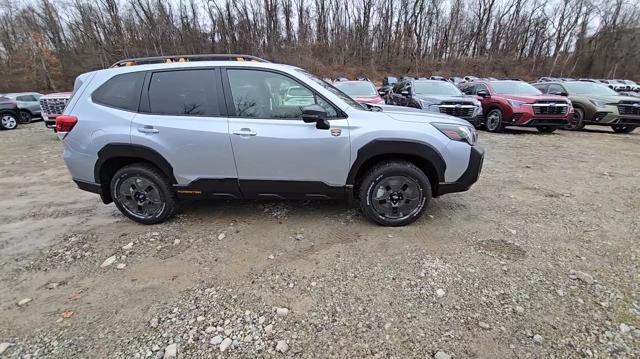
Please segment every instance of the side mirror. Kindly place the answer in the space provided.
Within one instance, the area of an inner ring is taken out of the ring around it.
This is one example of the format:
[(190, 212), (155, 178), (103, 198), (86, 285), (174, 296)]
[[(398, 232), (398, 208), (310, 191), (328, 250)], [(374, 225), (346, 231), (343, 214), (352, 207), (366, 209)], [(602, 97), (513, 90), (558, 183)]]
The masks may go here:
[(378, 94), (381, 96), (386, 96), (387, 92), (386, 94), (386, 91), (384, 91), (380, 90), (379, 92), (378, 90)]
[(326, 118), (327, 114), (324, 108), (318, 105), (311, 105), (303, 108), (302, 118), (305, 123), (311, 123), (316, 122), (316, 129), (323, 129), (325, 130), (330, 129), (330, 123)]
[(490, 97), (490, 95), (488, 91), (484, 90), (481, 90), (477, 92), (477, 96), (484, 97), (482, 98), (486, 97)]

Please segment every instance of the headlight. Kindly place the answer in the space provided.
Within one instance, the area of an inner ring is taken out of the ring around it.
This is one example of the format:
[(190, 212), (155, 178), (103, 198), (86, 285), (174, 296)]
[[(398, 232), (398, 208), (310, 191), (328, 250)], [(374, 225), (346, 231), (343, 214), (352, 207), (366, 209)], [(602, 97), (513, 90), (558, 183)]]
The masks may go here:
[(589, 100), (591, 103), (597, 107), (605, 107), (607, 105), (606, 101), (598, 100)]
[(507, 101), (508, 101), (511, 106), (511, 107), (516, 108), (520, 107), (528, 103), (521, 101), (508, 99)]
[(452, 140), (459, 141), (465, 141), (471, 145), (475, 145), (478, 137), (477, 132), (475, 128), (471, 126), (453, 124), (437, 123), (433, 123), (431, 124), (446, 136)]

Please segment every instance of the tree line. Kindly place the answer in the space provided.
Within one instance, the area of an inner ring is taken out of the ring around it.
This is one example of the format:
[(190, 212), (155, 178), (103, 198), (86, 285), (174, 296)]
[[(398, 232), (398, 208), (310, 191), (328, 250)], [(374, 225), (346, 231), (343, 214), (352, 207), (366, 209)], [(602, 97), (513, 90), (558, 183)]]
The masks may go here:
[(620, 78), (640, 79), (640, 2), (633, 0), (171, 0), (34, 0), (19, 3), (14, 0), (0, 0), (0, 91), (37, 90), (46, 91), (70, 89), (77, 74), (106, 67), (120, 59), (146, 56), (209, 53), (246, 53), (304, 67), (321, 76), (362, 75), (377, 79), (387, 73), (415, 75), (421, 74), (474, 75), (531, 79), (541, 76)]

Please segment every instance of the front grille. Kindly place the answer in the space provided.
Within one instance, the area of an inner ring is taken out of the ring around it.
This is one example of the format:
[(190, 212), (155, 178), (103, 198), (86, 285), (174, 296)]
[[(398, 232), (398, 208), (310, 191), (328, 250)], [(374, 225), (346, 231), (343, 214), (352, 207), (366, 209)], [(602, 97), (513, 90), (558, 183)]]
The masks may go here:
[(640, 115), (640, 102), (622, 102), (618, 104), (618, 110), (620, 115)]
[(467, 103), (452, 103), (448, 102), (440, 105), (439, 108), (440, 112), (445, 114), (457, 117), (472, 117), (474, 113), (476, 108), (474, 105)]
[(566, 114), (568, 110), (568, 106), (566, 103), (550, 102), (537, 102), (532, 105), (534, 112), (534, 114), (539, 115), (562, 115)]
[(41, 110), (45, 113), (51, 115), (57, 115), (62, 114), (66, 106), (70, 99), (70, 98), (66, 97), (61, 98), (41, 98), (40, 101)]

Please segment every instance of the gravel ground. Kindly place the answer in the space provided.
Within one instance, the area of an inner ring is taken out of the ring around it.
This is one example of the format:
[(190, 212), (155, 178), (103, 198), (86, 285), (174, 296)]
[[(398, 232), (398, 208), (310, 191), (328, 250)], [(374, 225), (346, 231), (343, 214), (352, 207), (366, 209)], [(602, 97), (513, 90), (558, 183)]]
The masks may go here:
[(640, 132), (624, 136), (594, 129), (545, 135), (525, 130), (498, 134), (480, 133), (487, 154), (481, 180), (468, 192), (435, 198), (423, 219), (405, 228), (385, 228), (370, 224), (356, 211), (336, 202), (184, 202), (176, 219), (157, 226), (139, 226), (124, 218), (113, 205), (104, 206), (96, 196), (76, 189), (62, 162), (62, 144), (39, 122), (0, 134), (0, 185), (4, 192), (0, 207), (0, 358), (167, 358), (230, 357), (441, 358), (640, 358)]

